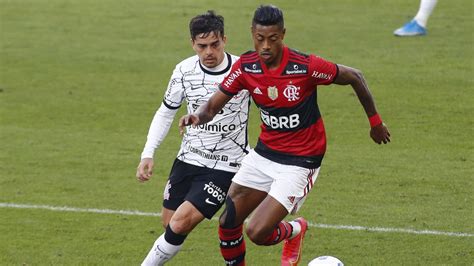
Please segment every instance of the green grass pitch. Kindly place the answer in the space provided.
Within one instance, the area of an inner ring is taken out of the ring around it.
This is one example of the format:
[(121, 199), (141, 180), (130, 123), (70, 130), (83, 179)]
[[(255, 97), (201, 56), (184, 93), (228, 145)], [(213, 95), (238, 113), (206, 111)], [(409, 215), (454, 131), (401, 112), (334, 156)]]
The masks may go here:
[[(250, 33), (250, 20), (258, 3), (248, 0), (236, 1), (68, 0), (0, 0), (0, 265), (138, 265), (162, 230), (159, 217), (36, 209), (7, 207), (5, 203), (114, 210), (133, 210), (150, 213), (160, 212), (163, 186), (180, 142), (176, 122), (156, 156), (155, 176), (147, 184), (140, 184), (133, 177), (152, 117), (160, 103), (170, 75), (176, 63), (192, 54), (187, 25), (192, 16), (213, 9), (225, 16), (228, 51), (237, 55), (253, 48)], [(368, 0), (354, 1), (278, 1), (272, 2), (283, 9), (286, 21), (286, 44), (303, 52), (316, 54), (338, 63), (355, 67), (363, 71), (381, 114), (392, 134), (392, 143), (383, 147), (374, 144), (368, 136), (368, 121), (351, 88), (333, 85), (319, 88), (319, 103), (328, 133), (328, 150), (316, 185), (300, 213), (316, 225), (308, 231), (301, 266), (318, 256), (328, 254), (339, 258), (348, 265), (472, 265), (474, 261), (474, 196), (473, 131), (474, 127), (473, 44), (473, 6), (471, 0), (440, 1), (428, 23), (428, 36), (419, 38), (396, 38), (391, 33), (417, 13), (419, 1), (407, 0), (381, 1)], [(188, 238), (182, 250), (168, 265), (223, 265), (218, 246), (216, 220), (204, 221)], [(248, 241), (247, 265), (278, 265), (281, 246), (258, 247)], [(252, 109), (250, 143), (255, 144), (259, 129), (258, 111)], [(415, 234), (424, 230), (456, 234)], [(353, 230), (342, 226), (363, 226), (362, 230)], [(376, 231), (367, 228), (388, 229)]]

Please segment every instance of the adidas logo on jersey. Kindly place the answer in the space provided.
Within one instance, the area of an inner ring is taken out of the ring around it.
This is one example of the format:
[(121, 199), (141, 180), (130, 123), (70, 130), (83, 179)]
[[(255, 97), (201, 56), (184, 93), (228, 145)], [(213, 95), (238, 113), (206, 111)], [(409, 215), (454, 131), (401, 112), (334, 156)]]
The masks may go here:
[(262, 95), (263, 94), (259, 88), (257, 86), (253, 91), (254, 94), (257, 94)]

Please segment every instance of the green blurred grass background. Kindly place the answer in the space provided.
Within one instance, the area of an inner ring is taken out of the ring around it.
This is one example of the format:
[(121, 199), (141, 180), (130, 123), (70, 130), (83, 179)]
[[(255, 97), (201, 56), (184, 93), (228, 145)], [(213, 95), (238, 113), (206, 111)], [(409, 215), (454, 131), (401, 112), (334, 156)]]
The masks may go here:
[[(176, 123), (157, 154), (155, 176), (148, 184), (137, 184), (134, 174), (152, 117), (160, 102), (174, 65), (192, 54), (187, 23), (192, 16), (213, 9), (226, 18), (227, 51), (237, 55), (252, 48), (249, 23), (258, 4), (253, 1), (136, 1), (0, 0), (0, 202), (155, 212), (160, 210), (162, 189), (180, 142)], [(440, 1), (428, 24), (428, 36), (420, 38), (397, 38), (392, 35), (393, 30), (412, 18), (418, 8), (418, 1), (399, 0), (395, 1), (298, 1), (273, 1), (284, 10), (287, 29), (285, 44), (307, 53), (315, 53), (335, 62), (359, 68), (363, 71), (376, 101), (379, 111), (392, 132), (392, 144), (383, 147), (373, 144), (368, 135), (368, 122), (351, 88), (338, 86), (320, 87), (319, 103), (328, 133), (328, 149), (317, 184), (300, 213), (315, 223), (474, 233), (473, 192), (473, 10), (471, 1)], [(0, 208), (0, 265), (138, 265), (161, 230), (159, 218)], [(306, 239), (302, 265), (319, 255), (330, 254), (338, 257), (348, 265), (473, 265), (474, 238), (311, 228)], [(223, 265), (217, 242), (217, 222), (203, 222), (189, 237), (182, 251), (169, 265)], [(278, 265), (281, 246), (259, 248), (248, 241), (248, 265)], [(251, 144), (255, 143), (259, 130), (258, 113), (253, 109), (250, 127)]]

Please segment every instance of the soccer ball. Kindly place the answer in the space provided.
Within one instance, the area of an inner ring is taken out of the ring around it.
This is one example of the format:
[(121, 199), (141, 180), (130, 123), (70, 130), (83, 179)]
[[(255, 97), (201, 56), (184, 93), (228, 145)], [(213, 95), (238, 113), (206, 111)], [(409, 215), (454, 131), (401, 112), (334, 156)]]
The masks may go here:
[(344, 265), (338, 258), (331, 256), (322, 256), (318, 257), (309, 262), (308, 266), (344, 266)]

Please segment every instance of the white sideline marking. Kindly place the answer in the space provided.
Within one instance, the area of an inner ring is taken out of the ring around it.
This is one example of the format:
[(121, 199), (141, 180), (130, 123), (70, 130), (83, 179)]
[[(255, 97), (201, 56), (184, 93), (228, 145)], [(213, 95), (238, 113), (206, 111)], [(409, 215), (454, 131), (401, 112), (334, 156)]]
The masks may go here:
[(61, 207), (45, 205), (34, 205), (26, 204), (4, 203), (0, 203), (0, 207), (7, 208), (31, 209), (42, 209), (54, 211), (67, 212), (82, 212), (89, 213), (112, 214), (130, 215), (135, 216), (161, 216), (161, 213), (153, 213), (137, 211), (123, 210), (100, 209), (90, 208), (79, 208), (63, 206)]
[(367, 227), (362, 226), (346, 225), (337, 225), (319, 224), (315, 224), (311, 222), (308, 222), (308, 226), (333, 229), (346, 230), (365, 231), (391, 233), (389, 232), (403, 233), (423, 235), (423, 234), (428, 235), (441, 235), (445, 236), (466, 237), (473, 237), (474, 234), (458, 232), (448, 232), (429, 230), (419, 230), (399, 228)]
[[(474, 234), (458, 232), (448, 232), (429, 230), (419, 230), (399, 228), (370, 227), (349, 225), (339, 225), (319, 224), (308, 221), (308, 226), (318, 228), (330, 229), (374, 232), (393, 233), (402, 233), (422, 235), (436, 235), (460, 237), (473, 237)], [(44, 205), (18, 204), (13, 203), (0, 203), (1, 208), (33, 209), (39, 209), (63, 212), (81, 212), (88, 213), (111, 214), (138, 216), (146, 216), (161, 217), (160, 213), (145, 212), (134, 210), (115, 210), (107, 209), (85, 208), (80, 208), (63, 206), (63, 207)], [(213, 220), (218, 220), (214, 218)]]

